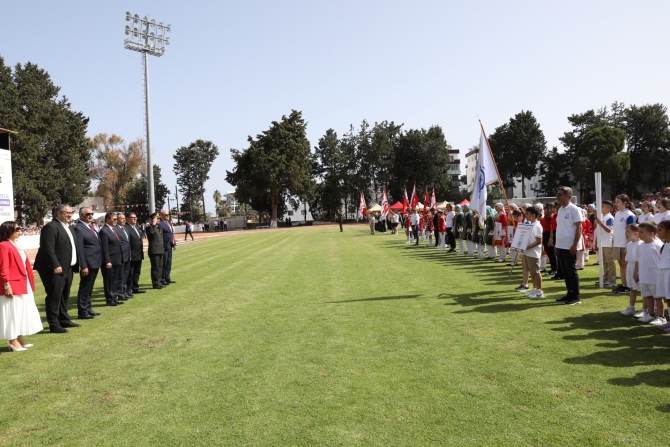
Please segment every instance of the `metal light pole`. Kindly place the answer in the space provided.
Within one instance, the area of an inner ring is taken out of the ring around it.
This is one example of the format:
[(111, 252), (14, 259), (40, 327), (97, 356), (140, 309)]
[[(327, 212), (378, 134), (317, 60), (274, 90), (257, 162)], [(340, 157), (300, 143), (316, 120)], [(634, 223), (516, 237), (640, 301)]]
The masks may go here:
[(149, 78), (148, 55), (153, 55), (159, 57), (165, 53), (166, 46), (169, 45), (169, 38), (165, 35), (171, 31), (171, 25), (164, 25), (163, 21), (156, 25), (155, 19), (150, 20), (148, 16), (140, 18), (138, 14), (132, 15), (127, 11), (125, 20), (133, 23), (125, 26), (125, 35), (130, 36), (124, 40), (124, 48), (142, 53), (143, 60), (144, 64), (143, 68), (145, 101), (145, 118), (147, 153), (147, 174), (148, 192), (149, 214), (153, 214), (156, 210), (155, 201), (151, 140), (150, 111)]

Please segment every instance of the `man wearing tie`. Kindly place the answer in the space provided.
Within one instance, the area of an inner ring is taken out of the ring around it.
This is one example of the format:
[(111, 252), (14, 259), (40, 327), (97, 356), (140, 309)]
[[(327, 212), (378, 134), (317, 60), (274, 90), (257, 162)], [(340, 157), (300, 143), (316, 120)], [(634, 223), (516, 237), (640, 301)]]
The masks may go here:
[(171, 222), (169, 222), (169, 212), (166, 210), (161, 210), (160, 215), (161, 220), (159, 226), (163, 231), (164, 256), (163, 257), (163, 277), (162, 279), (163, 285), (166, 285), (177, 282), (172, 280), (170, 276), (172, 263), (172, 251), (176, 249), (176, 241), (174, 237), (173, 228)]
[(47, 320), (51, 333), (66, 333), (68, 327), (79, 327), (79, 324), (72, 322), (68, 314), (68, 304), (71, 286), (74, 273), (78, 272), (78, 263), (75, 239), (68, 225), (73, 213), (72, 209), (69, 205), (61, 204), (56, 207), (53, 212), (55, 219), (44, 226), (40, 235), (40, 246), (36, 255), (34, 267), (38, 272), (44, 286), (47, 295), (45, 301)]
[(107, 212), (105, 216), (105, 224), (100, 230), (99, 234), (102, 247), (103, 262), (102, 271), (104, 283), (104, 292), (107, 306), (117, 306), (124, 303), (116, 299), (119, 294), (118, 286), (120, 279), (122, 264), (122, 257), (121, 240), (117, 232), (116, 227), (117, 220), (116, 213), (111, 212)]
[(129, 237), (130, 247), (130, 254), (131, 260), (129, 265), (130, 267), (126, 284), (126, 289), (133, 294), (138, 293), (145, 293), (146, 291), (139, 288), (139, 280), (141, 272), (142, 262), (144, 258), (143, 245), (142, 237), (139, 229), (137, 226), (137, 217), (135, 213), (126, 213), (127, 222), (124, 228)]
[(148, 242), (148, 254), (151, 266), (151, 278), (153, 289), (161, 289), (164, 287), (162, 282), (163, 274), (163, 257), (164, 253), (163, 232), (159, 225), (159, 213), (155, 213), (150, 216), (150, 224), (146, 226), (146, 231)]
[(92, 319), (100, 314), (93, 311), (91, 305), (91, 298), (93, 289), (102, 261), (102, 247), (99, 236), (92, 222), (94, 213), (91, 208), (84, 207), (79, 210), (79, 222), (74, 228), (80, 271), (80, 280), (78, 294), (78, 319)]
[(117, 223), (116, 230), (121, 242), (122, 266), (120, 278), (120, 282), (117, 289), (119, 294), (119, 300), (127, 300), (133, 297), (131, 289), (127, 288), (127, 281), (130, 271), (131, 253), (129, 236), (125, 229), (126, 220), (125, 215), (121, 213), (117, 213)]

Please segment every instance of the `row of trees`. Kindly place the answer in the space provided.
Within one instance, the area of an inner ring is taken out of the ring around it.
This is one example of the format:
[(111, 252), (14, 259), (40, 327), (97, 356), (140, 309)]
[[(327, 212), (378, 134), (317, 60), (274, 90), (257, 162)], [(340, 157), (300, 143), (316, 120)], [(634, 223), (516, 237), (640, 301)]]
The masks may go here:
[(365, 119), (357, 129), (353, 126), (340, 138), (333, 129), (328, 129), (312, 152), (306, 136), (306, 125), (301, 112), (293, 110), (289, 116), (283, 116), (280, 121), (273, 121), (269, 129), (254, 137), (248, 137), (249, 147), (243, 150), (231, 149), (235, 167), (233, 171), (227, 171), (226, 180), (236, 187), (236, 196), (240, 203), (246, 203), (259, 212), (268, 212), (274, 222), (287, 211), (287, 203), (296, 210), (298, 200), (307, 201), (313, 214), (332, 219), (343, 203), (348, 210), (357, 207), (361, 191), (369, 200), (380, 202), (383, 189), (387, 189), (390, 200), (402, 200), (405, 186), (415, 182), (418, 188), (434, 188), (438, 197), (461, 199), (459, 188), (452, 188), (452, 178), (448, 171), (450, 162), (449, 145), (440, 126), (433, 126), (428, 129), (403, 129), (403, 125), (385, 121), (371, 125)]
[(573, 129), (559, 138), (564, 148), (561, 152), (556, 146), (548, 151), (544, 135), (531, 111), (522, 111), (500, 126), (488, 137), (503, 183), (507, 185), (514, 184), (520, 176), (524, 195), (526, 190), (525, 181), (536, 175), (540, 176), (539, 187), (533, 188), (537, 194), (553, 196), (558, 186), (565, 185), (576, 188), (584, 202), (593, 200), (594, 172), (602, 172), (604, 183), (610, 186), (614, 194), (625, 192), (638, 199), (647, 191), (659, 191), (670, 182), (670, 121), (667, 114), (667, 108), (661, 104), (626, 107), (623, 103), (615, 102), (609, 109), (605, 107), (596, 111), (592, 110), (567, 117)]
[(54, 85), (48, 73), (33, 63), (17, 64), (13, 69), (5, 65), (4, 59), (0, 56), (0, 126), (19, 132), (12, 139), (12, 159), (15, 203), (21, 219), (38, 221), (58, 202), (80, 203), (89, 191), (91, 180), (90, 172), (91, 152), (86, 135), (89, 119), (79, 112), (73, 110), (67, 98), (60, 95), (60, 88)]

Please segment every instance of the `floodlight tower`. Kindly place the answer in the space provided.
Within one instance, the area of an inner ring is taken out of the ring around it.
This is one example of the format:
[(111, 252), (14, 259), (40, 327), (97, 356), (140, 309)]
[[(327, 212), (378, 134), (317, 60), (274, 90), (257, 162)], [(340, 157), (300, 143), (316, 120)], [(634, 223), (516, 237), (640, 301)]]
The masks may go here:
[(169, 43), (169, 38), (165, 35), (171, 31), (171, 25), (166, 25), (162, 22), (157, 24), (155, 19), (149, 19), (148, 15), (140, 18), (138, 14), (131, 15), (128, 11), (126, 14), (126, 21), (132, 22), (132, 25), (126, 25), (125, 30), (125, 35), (130, 36), (124, 40), (124, 48), (142, 53), (144, 68), (145, 112), (145, 123), (146, 133), (147, 155), (148, 210), (150, 215), (155, 212), (155, 198), (153, 172), (151, 140), (150, 113), (149, 78), (148, 65), (148, 55), (160, 57), (165, 53), (166, 47)]

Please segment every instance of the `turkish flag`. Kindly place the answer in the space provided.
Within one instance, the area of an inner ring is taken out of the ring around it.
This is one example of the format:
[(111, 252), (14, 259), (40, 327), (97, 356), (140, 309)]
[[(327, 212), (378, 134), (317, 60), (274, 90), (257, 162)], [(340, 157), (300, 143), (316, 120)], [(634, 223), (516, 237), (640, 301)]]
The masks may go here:
[(418, 198), (416, 194), (416, 187), (414, 186), (410, 202), (410, 208), (412, 209), (416, 209), (419, 203)]
[(429, 209), (429, 197), (428, 192), (426, 187), (424, 197), (424, 212), (427, 212)]
[(408, 202), (407, 192), (405, 188), (404, 192), (403, 205), (403, 209), (402, 211), (405, 215), (409, 206), (409, 200)]
[(362, 192), (360, 201), (358, 218), (359, 220), (364, 218), (367, 214), (367, 208), (364, 195)]

